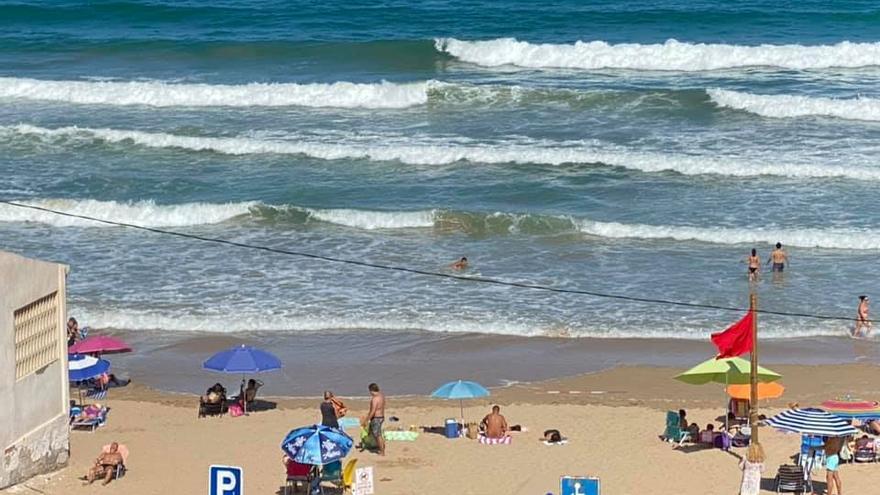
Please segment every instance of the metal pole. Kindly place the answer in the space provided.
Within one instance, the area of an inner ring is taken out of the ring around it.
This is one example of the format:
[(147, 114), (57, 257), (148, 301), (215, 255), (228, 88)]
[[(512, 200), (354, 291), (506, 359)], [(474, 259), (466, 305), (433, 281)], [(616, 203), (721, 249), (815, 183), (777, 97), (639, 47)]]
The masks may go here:
[(758, 422), (758, 347), (757, 324), (757, 295), (753, 291), (750, 295), (750, 311), (752, 318), (752, 348), (750, 354), (750, 401), (749, 422), (751, 430), (751, 442), (758, 444), (759, 442), (757, 420)]

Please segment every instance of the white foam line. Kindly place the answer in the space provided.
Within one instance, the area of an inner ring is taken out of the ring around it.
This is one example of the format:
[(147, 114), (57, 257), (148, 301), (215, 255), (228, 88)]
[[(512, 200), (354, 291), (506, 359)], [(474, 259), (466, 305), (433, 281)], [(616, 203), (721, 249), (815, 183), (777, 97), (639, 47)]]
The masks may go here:
[(144, 105), (158, 107), (183, 106), (195, 107), (216, 106), (248, 107), (253, 106), (293, 106), (359, 108), (403, 108), (425, 104), (427, 100), (428, 82), (420, 82), (399, 84), (387, 82), (368, 84), (337, 82), (329, 84), (253, 83), (238, 85), (192, 84), (170, 84), (165, 82), (46, 80), (0, 77), (0, 97), (82, 104), (125, 105)]
[(298, 154), (324, 160), (357, 159), (376, 161), (395, 161), (415, 165), (447, 165), (465, 161), (473, 163), (498, 164), (506, 163), (559, 165), (568, 164), (602, 164), (645, 172), (674, 172), (686, 175), (714, 175), (739, 177), (774, 176), (797, 178), (846, 178), (863, 180), (880, 181), (880, 169), (856, 166), (852, 167), (826, 164), (787, 163), (770, 159), (754, 162), (732, 157), (674, 154), (634, 151), (610, 145), (603, 147), (575, 143), (517, 142), (494, 144), (438, 144), (414, 142), (384, 144), (381, 138), (365, 143), (361, 141), (347, 142), (343, 139), (328, 141), (310, 141), (299, 138), (289, 140), (242, 137), (201, 137), (118, 129), (65, 127), (51, 129), (22, 124), (0, 128), (0, 133), (34, 136), (43, 139), (74, 138), (96, 138), (109, 143), (130, 143), (151, 148), (176, 148), (195, 151), (208, 151), (232, 155), (265, 154)]
[(640, 44), (632, 43), (612, 44), (602, 41), (579, 41), (573, 44), (535, 44), (510, 38), (504, 38), (481, 41), (465, 41), (452, 38), (439, 38), (435, 40), (435, 49), (449, 54), (463, 61), (489, 67), (510, 65), (529, 68), (624, 69), (670, 71), (701, 71), (734, 68), (764, 66), (791, 69), (817, 69), (837, 67), (863, 67), (880, 65), (880, 43), (854, 43), (846, 41), (832, 45), (807, 46), (794, 44), (749, 46), (722, 44), (684, 43), (672, 39), (660, 44)]
[(788, 118), (808, 116), (826, 116), (852, 120), (871, 121), (880, 121), (880, 100), (871, 98), (838, 99), (823, 97), (814, 97), (795, 95), (762, 95), (719, 89), (712, 89), (707, 91), (713, 102), (719, 106), (745, 111), (761, 116), (775, 118)]

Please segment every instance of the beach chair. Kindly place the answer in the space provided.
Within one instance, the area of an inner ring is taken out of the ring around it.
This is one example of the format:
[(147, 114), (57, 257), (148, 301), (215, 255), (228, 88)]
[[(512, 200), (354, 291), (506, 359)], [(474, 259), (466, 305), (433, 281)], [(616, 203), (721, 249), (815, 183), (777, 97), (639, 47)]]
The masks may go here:
[(856, 448), (853, 455), (853, 461), (858, 463), (871, 462), (877, 462), (876, 449), (873, 446), (869, 447)]
[(796, 492), (805, 494), (813, 490), (809, 469), (805, 469), (799, 465), (781, 465), (778, 470), (775, 480), (777, 493), (788, 492)]
[[(113, 479), (118, 480), (124, 476), (127, 471), (127, 460), (129, 455), (129, 451), (127, 447), (123, 444), (118, 444), (118, 452), (123, 460), (122, 464), (117, 464)], [(111, 444), (107, 444), (102, 447), (102, 452), (110, 452)]]
[(100, 410), (97, 416), (78, 420), (74, 419), (71, 423), (70, 426), (72, 430), (79, 429), (88, 429), (93, 432), (100, 426), (105, 424), (110, 409), (109, 407), (105, 407)]
[(346, 464), (343, 470), (342, 477), (342, 488), (343, 494), (352, 492), (352, 488), (355, 482), (355, 476), (357, 463), (357, 459), (350, 459)]
[(678, 444), (680, 447), (686, 441), (690, 440), (688, 431), (683, 431), (680, 427), (680, 418), (678, 413), (674, 411), (668, 411), (666, 419), (666, 428), (663, 437), (665, 441)]
[(284, 491), (284, 495), (297, 492), (301, 483), (308, 487), (311, 483), (314, 477), (314, 467), (310, 465), (302, 464), (289, 460), (286, 466), (287, 474), (286, 483)]
[(107, 389), (105, 388), (96, 387), (88, 390), (85, 394), (85, 397), (96, 401), (105, 399), (107, 395)]
[(338, 486), (344, 484), (342, 464), (341, 461), (337, 461), (324, 465), (321, 469), (317, 484), (318, 492), (324, 495), (324, 488), (321, 483), (327, 482)]
[(743, 420), (747, 420), (749, 417), (749, 400), (745, 399), (731, 398), (729, 401), (728, 412), (733, 414), (736, 419)]
[(215, 403), (211, 403), (205, 402), (203, 397), (200, 397), (198, 413), (198, 418), (201, 418), (209, 416), (224, 415), (228, 409), (226, 399), (224, 398)]

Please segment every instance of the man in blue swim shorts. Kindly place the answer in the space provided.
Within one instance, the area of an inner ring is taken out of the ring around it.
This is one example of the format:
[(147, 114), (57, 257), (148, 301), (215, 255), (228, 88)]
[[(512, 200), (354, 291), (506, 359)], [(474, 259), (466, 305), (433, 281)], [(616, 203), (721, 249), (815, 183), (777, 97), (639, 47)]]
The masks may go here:
[(839, 475), (839, 454), (845, 438), (839, 437), (826, 437), (824, 447), (826, 458), (826, 475), (827, 495), (842, 495), (842, 487)]

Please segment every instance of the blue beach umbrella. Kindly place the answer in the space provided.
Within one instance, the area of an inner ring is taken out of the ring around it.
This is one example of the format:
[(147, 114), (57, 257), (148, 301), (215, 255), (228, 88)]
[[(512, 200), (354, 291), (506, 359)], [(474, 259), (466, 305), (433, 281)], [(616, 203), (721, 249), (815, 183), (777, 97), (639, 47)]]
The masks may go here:
[(839, 437), (857, 434), (858, 430), (851, 425), (851, 421), (818, 409), (810, 408), (803, 409), (793, 409), (784, 411), (766, 420), (766, 424), (780, 430), (805, 435)]
[(110, 367), (110, 362), (106, 360), (80, 354), (72, 354), (68, 356), (69, 381), (77, 382), (97, 377), (108, 371)]
[(353, 446), (353, 440), (341, 430), (321, 425), (313, 425), (292, 430), (285, 438), (281, 445), (281, 449), (289, 458), (298, 463), (309, 465), (325, 465), (340, 460), (346, 456)]
[(471, 381), (458, 380), (444, 384), (432, 393), (430, 397), (445, 399), (458, 399), (460, 402), (461, 415), (463, 420), (463, 400), (477, 398), (486, 397), (491, 394), (487, 389), (478, 383)]
[(242, 392), (246, 374), (274, 371), (282, 368), (282, 363), (275, 355), (258, 348), (242, 344), (215, 354), (203, 362), (203, 369), (216, 372), (242, 375)]

